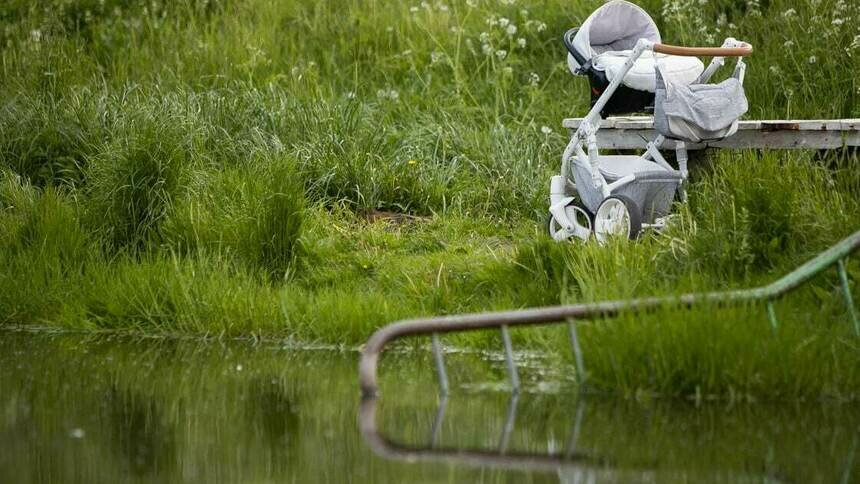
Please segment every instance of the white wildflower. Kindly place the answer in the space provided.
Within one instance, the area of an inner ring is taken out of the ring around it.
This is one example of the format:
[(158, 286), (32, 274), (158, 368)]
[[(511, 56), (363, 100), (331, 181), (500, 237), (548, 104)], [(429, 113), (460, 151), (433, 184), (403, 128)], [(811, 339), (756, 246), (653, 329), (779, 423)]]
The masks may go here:
[(783, 43), (784, 48), (789, 48), (793, 46), (795, 44), (793, 40), (788, 40)]
[(817, 62), (817, 58), (814, 54), (807, 59), (807, 60), (809, 64), (814, 64)]
[(506, 33), (510, 36), (516, 35), (517, 29), (516, 25), (512, 24), (511, 24), (507, 26)]
[(530, 12), (526, 9), (521, 9), (520, 12), (519, 11), (521, 17), (526, 18), (528, 17), (529, 13)]
[(494, 52), (493, 51), (492, 47), (488, 44), (484, 43), (486, 44), (482, 44), (482, 52), (486, 55), (488, 56), (492, 54)]
[(851, 43), (849, 48), (852, 50), (856, 49), (860, 49), (860, 35), (856, 35), (853, 39), (852, 43)]
[(431, 7), (429, 3), (425, 1), (422, 1), (420, 5), (420, 6), (426, 10), (429, 10)]
[(488, 43), (489, 41), (490, 36), (489, 35), (487, 32), (481, 32), (479, 36), (479, 40), (483, 43)]
[(42, 35), (41, 30), (39, 29), (34, 29), (30, 31), (30, 37), (31, 41), (35, 43), (39, 43), (41, 41)]
[(838, 18), (836, 18), (832, 20), (831, 24), (835, 26), (839, 26), (843, 24), (844, 23), (844, 19)]
[(507, 55), (507, 51), (502, 49), (501, 49), (495, 52), (496, 57), (501, 60), (505, 59), (505, 58)]
[(499, 24), (499, 21), (495, 18), (496, 17), (491, 15), (491, 16), (486, 19), (486, 24), (491, 27), (495, 26)]
[(504, 17), (503, 17), (499, 19), (498, 24), (503, 28), (507, 27), (510, 23), (510, 20)]
[(442, 12), (446, 12), (450, 9), (449, 8), (446, 4), (438, 4), (437, 7), (438, 10)]
[(770, 72), (774, 74), (774, 75), (778, 75), (780, 74), (780, 70), (778, 66), (772, 65), (769, 68)]
[(793, 8), (789, 8), (789, 9), (783, 12), (782, 15), (785, 19), (788, 19), (797, 16), (797, 11)]
[(537, 26), (537, 31), (539, 32), (543, 32), (545, 29), (546, 31), (547, 26), (544, 22), (539, 22)]
[(395, 102), (399, 97), (399, 92), (393, 89), (386, 90), (384, 89), (378, 89), (377, 92), (377, 98), (384, 99), (388, 98)]
[(540, 78), (538, 74), (532, 71), (529, 75), (529, 84), (532, 86), (536, 86), (540, 83)]
[(552, 129), (547, 126), (541, 126), (540, 130), (543, 134), (548, 135), (552, 133), (553, 131)]
[(440, 52), (436, 51), (432, 51), (434, 52), (431, 52), (431, 64), (435, 64), (439, 62), (444, 58), (444, 54)]
[(748, 15), (755, 16), (761, 16), (760, 8), (760, 4), (758, 0), (747, 0), (746, 3)]
[(527, 43), (526, 39), (521, 37), (517, 39), (517, 44), (519, 48), (523, 49), (526, 47)]
[(512, 67), (507, 66), (502, 69), (503, 76), (508, 77), (509, 77), (513, 74), (513, 70)]
[(352, 91), (349, 91), (346, 95), (347, 99), (355, 99), (356, 97), (356, 93)]
[(415, 13), (418, 12), (419, 8), (415, 6), (411, 6), (409, 10), (411, 13)]

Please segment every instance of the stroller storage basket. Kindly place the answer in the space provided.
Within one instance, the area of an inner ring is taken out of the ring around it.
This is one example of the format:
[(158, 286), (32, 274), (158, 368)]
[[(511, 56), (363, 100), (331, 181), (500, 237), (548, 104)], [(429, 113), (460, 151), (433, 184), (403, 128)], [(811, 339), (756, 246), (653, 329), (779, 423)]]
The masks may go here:
[(676, 191), (683, 179), (680, 173), (674, 173), (662, 171), (655, 172), (641, 172), (636, 174), (636, 182), (625, 185), (614, 193), (626, 196), (635, 202), (642, 209), (642, 222), (652, 223), (658, 218), (667, 216), (670, 212)]
[[(627, 196), (641, 208), (643, 222), (653, 223), (656, 218), (663, 217), (669, 214), (676, 191), (683, 180), (682, 174), (676, 171), (660, 170), (635, 172), (635, 181), (627, 184), (618, 189), (614, 193)], [(601, 190), (593, 187), (591, 175), (585, 167), (574, 162), (572, 165), (573, 177), (583, 204), (590, 212), (594, 213), (605, 198)], [(618, 180), (606, 175), (606, 181), (611, 183)]]

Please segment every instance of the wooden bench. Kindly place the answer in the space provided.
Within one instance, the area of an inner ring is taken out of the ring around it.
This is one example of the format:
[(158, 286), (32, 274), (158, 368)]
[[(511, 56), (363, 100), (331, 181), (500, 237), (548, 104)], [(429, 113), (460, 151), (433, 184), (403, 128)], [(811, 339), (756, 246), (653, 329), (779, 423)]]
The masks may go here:
[[(687, 149), (701, 149), (709, 147), (740, 149), (762, 148), (783, 149), (831, 149), (849, 146), (860, 146), (860, 119), (838, 119), (834, 120), (740, 120), (738, 130), (734, 135), (718, 142), (695, 144), (687, 144)], [(653, 118), (649, 116), (632, 116), (630, 117), (610, 117), (601, 121), (601, 129), (597, 132), (598, 146), (602, 148), (615, 149), (643, 149), (649, 141), (654, 139), (657, 134), (653, 128)], [(563, 127), (568, 129), (573, 133), (579, 126), (583, 118), (569, 118), (563, 120)], [(662, 147), (670, 149), (674, 147), (674, 141), (668, 139)]]

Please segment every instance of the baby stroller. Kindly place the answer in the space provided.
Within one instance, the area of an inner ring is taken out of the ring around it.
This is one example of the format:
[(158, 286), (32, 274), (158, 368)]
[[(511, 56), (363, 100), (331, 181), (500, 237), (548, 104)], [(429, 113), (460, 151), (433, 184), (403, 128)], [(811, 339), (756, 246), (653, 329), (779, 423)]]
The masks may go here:
[[(742, 57), (752, 53), (752, 45), (729, 38), (718, 48), (690, 48), (663, 44), (656, 24), (642, 8), (623, 0), (612, 0), (593, 12), (580, 27), (569, 30), (564, 36), (570, 70), (575, 74), (588, 77), (591, 90), (591, 109), (571, 138), (563, 154), (560, 175), (551, 178), (549, 232), (556, 241), (573, 237), (588, 240), (592, 234), (601, 243), (611, 236), (637, 237), (644, 228), (663, 228), (676, 193), (685, 200), (683, 184), (687, 177), (687, 155), (685, 143), (705, 143), (725, 138), (736, 132), (739, 118), (749, 107), (742, 87), (745, 67)], [(596, 134), (605, 115), (653, 112), (656, 135), (641, 155), (605, 155), (599, 153)], [(731, 77), (717, 84), (707, 84), (711, 77), (724, 63), (724, 57), (738, 57), (737, 64)], [(668, 163), (658, 150), (674, 142), (678, 170)], [(707, 70), (697, 56), (714, 56)]]

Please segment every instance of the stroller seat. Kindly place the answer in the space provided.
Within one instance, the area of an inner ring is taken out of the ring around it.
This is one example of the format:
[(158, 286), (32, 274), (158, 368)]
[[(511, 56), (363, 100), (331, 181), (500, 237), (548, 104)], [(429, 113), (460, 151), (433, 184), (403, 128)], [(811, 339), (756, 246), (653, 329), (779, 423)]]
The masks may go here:
[[(655, 23), (642, 8), (623, 0), (612, 0), (591, 14), (581, 26), (567, 31), (563, 39), (568, 51), (567, 62), (572, 74), (588, 76), (591, 86), (591, 101), (593, 105), (603, 92), (624, 68), (624, 64), (633, 53), (633, 49), (640, 38), (656, 43), (661, 43), (661, 36)], [(668, 55), (644, 51), (623, 79), (620, 87), (601, 112), (602, 116), (640, 112), (652, 112), (656, 87), (655, 67), (658, 63), (666, 80), (676, 84), (686, 85), (695, 82), (704, 69), (704, 64), (696, 57)]]
[[(622, 83), (628, 87), (640, 91), (655, 92), (656, 86), (655, 64), (659, 63), (663, 75), (673, 83), (687, 85), (693, 83), (704, 70), (704, 63), (698, 58), (694, 57), (665, 55), (649, 51), (643, 53), (635, 62), (633, 66), (623, 78)], [(594, 69), (605, 72), (608, 81), (612, 82), (622, 70), (626, 61), (633, 51), (628, 49), (623, 51), (608, 51), (594, 57), (592, 63)]]

